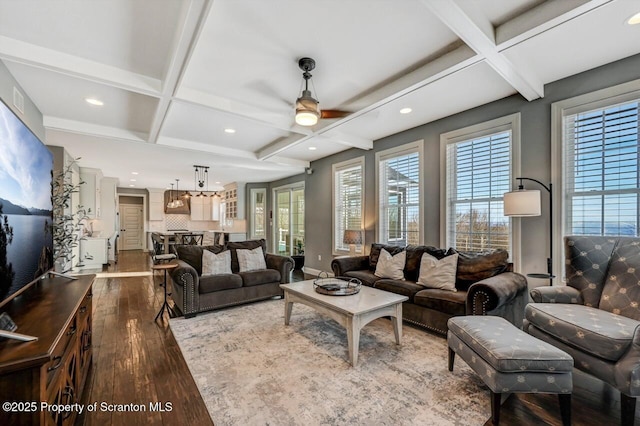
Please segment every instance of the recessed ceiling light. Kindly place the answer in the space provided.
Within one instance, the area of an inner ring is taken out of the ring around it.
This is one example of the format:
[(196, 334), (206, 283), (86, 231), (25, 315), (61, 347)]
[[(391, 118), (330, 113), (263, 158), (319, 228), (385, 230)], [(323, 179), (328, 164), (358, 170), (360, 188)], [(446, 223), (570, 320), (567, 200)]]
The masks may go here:
[(98, 99), (94, 98), (85, 98), (85, 101), (90, 104), (94, 106), (103, 106), (104, 104), (104, 102)]
[(232, 128), (225, 128), (224, 131), (225, 133), (232, 134), (236, 132), (236, 130)]
[(404, 107), (406, 108), (402, 108), (399, 112), (402, 114), (407, 114), (412, 112), (412, 109), (408, 107)]
[(311, 146), (307, 148), (310, 150), (313, 151), (317, 149), (315, 146)]
[(130, 182), (136, 182), (136, 179), (130, 179)]
[(130, 184), (129, 187), (135, 187), (135, 185), (134, 184)]
[(628, 19), (627, 24), (632, 25), (640, 24), (640, 12), (638, 13), (637, 13), (630, 18)]
[(131, 172), (132, 175), (137, 175), (140, 173), (133, 171), (135, 172)]
[(216, 181), (215, 184), (221, 184), (221, 182), (220, 181)]

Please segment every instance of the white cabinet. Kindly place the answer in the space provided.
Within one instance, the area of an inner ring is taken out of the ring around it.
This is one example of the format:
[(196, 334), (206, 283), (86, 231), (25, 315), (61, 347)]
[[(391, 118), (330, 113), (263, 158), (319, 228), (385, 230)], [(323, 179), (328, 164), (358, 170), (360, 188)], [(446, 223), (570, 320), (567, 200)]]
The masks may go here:
[(149, 221), (164, 220), (164, 189), (148, 189), (149, 195)]
[(101, 171), (97, 169), (80, 167), (80, 178), (83, 183), (80, 186), (79, 192), (80, 198), (79, 203), (88, 211), (87, 216), (90, 218), (101, 218), (101, 181), (103, 176)]
[(207, 196), (191, 196), (191, 221), (212, 221), (212, 216), (211, 197)]
[(235, 182), (224, 187), (225, 201), (225, 219), (245, 219), (245, 183)]
[(81, 261), (83, 268), (96, 267), (102, 267), (102, 265), (108, 263), (108, 238), (86, 238), (80, 240), (80, 251)]

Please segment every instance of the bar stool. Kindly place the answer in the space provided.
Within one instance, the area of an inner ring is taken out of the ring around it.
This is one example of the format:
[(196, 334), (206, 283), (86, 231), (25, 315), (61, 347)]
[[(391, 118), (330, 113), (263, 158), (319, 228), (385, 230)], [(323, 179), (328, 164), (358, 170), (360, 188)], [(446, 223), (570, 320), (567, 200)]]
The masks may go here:
[(162, 315), (166, 308), (169, 318), (175, 317), (175, 313), (167, 301), (167, 296), (171, 294), (167, 292), (167, 271), (176, 268), (178, 265), (175, 263), (166, 263), (162, 264), (155, 264), (150, 267), (154, 270), (164, 270), (164, 283), (160, 284), (164, 287), (164, 299), (163, 304), (160, 310), (153, 321), (157, 321)]

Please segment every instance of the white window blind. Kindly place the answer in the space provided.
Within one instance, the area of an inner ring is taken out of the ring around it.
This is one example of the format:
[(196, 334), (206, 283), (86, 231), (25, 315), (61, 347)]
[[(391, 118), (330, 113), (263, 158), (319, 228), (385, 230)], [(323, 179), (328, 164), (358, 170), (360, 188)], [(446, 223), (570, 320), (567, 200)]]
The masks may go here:
[(499, 248), (510, 250), (511, 242), (510, 220), (503, 215), (503, 193), (510, 191), (512, 136), (509, 130), (461, 141), (447, 143), (446, 149), (446, 185), (447, 217), (446, 232), (448, 245), (460, 250), (471, 251), (480, 251)]
[(382, 243), (399, 245), (420, 244), (420, 155), (417, 151), (386, 158), (379, 160), (378, 168), (379, 178), (379, 237)]
[(638, 136), (639, 104), (637, 100), (564, 116), (564, 155), (563, 180), (565, 192), (564, 209), (564, 232), (576, 235), (613, 235), (638, 236), (639, 210), (639, 161)]
[[(362, 159), (345, 165), (334, 167), (334, 252), (342, 251), (349, 252), (349, 246), (343, 243), (344, 230), (361, 230), (363, 223), (363, 164)], [(356, 252), (362, 252), (362, 246), (356, 246)]]

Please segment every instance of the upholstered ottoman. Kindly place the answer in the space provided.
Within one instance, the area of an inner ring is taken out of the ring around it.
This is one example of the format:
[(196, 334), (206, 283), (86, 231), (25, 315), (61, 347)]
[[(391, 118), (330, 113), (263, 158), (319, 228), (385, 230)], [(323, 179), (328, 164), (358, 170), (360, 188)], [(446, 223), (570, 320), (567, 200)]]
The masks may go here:
[(491, 391), (491, 407), (493, 424), (499, 424), (499, 413), (502, 393), (558, 393), (563, 424), (570, 425), (573, 359), (567, 353), (520, 330), (503, 318), (495, 316), (458, 316), (448, 320), (449, 371), (453, 371), (454, 358), (457, 354), (480, 376)]

